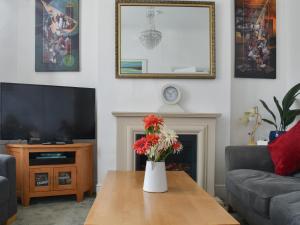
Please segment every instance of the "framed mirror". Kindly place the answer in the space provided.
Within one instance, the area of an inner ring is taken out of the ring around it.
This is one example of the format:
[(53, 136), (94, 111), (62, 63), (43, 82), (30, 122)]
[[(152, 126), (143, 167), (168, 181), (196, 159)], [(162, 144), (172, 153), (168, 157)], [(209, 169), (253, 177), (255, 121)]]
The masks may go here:
[(214, 79), (216, 74), (215, 51), (215, 2), (179, 1), (136, 0), (116, 0), (116, 78), (183, 78)]

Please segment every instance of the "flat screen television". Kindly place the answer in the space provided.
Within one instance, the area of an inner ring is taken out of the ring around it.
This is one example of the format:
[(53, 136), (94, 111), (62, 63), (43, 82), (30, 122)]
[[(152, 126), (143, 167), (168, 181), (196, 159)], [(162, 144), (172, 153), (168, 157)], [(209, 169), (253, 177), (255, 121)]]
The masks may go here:
[(96, 118), (95, 101), (95, 89), (91, 88), (62, 87), (58, 86), (35, 85), (26, 84), (0, 83), (0, 92), (1, 96), (0, 101), (0, 123), (1, 125), (0, 136), (2, 140), (27, 140), (40, 138), (42, 142), (56, 142), (70, 141), (76, 139), (95, 139)]

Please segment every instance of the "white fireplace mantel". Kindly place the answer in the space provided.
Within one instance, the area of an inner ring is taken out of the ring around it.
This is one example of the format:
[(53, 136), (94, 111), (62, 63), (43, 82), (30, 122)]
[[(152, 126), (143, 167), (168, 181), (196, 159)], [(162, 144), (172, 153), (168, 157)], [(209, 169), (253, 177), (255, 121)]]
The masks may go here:
[(135, 170), (135, 155), (132, 146), (135, 140), (136, 134), (140, 134), (144, 132), (143, 119), (146, 116), (150, 114), (155, 114), (163, 117), (168, 128), (175, 130), (179, 134), (190, 134), (197, 135), (197, 183), (205, 189), (209, 194), (214, 195), (215, 183), (215, 138), (217, 118), (221, 116), (221, 114), (215, 113), (164, 113), (142, 112), (113, 112), (112, 114), (116, 117), (117, 121), (117, 144), (116, 142), (117, 150), (116, 154), (117, 160), (117, 170), (122, 170), (131, 171)]

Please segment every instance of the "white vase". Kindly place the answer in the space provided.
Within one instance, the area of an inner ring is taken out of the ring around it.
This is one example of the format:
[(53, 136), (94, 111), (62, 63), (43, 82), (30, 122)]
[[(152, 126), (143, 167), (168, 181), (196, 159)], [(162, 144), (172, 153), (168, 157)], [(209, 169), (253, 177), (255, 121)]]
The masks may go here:
[(143, 190), (146, 192), (167, 192), (168, 190), (167, 183), (166, 170), (165, 166), (165, 162), (157, 162), (147, 161), (146, 166)]

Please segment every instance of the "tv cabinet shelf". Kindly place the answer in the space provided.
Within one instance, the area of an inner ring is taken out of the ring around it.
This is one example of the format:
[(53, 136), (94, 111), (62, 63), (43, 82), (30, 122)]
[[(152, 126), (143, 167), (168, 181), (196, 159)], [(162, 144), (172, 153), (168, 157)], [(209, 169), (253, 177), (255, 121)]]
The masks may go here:
[(93, 191), (93, 166), (92, 153), (93, 145), (89, 143), (76, 143), (78, 144), (54, 145), (39, 145), (17, 144), (10, 144), (6, 145), (7, 152), (16, 158), (17, 186), (17, 196), (21, 198), (21, 201), (24, 206), (29, 206), (31, 198), (36, 197), (67, 195), (71, 195), (75, 194), (78, 202), (83, 201), (84, 193), (88, 191), (91, 195)]

